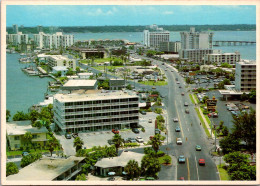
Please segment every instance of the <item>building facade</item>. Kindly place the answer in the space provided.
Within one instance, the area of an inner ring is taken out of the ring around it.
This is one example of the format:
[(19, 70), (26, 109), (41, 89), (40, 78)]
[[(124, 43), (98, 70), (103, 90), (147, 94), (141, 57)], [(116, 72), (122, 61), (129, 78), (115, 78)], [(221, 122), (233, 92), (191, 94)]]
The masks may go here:
[(180, 32), (181, 38), (181, 45), (182, 49), (212, 49), (213, 45), (212, 38), (213, 40), (213, 33), (211, 32), (195, 32), (195, 28), (193, 27), (191, 27), (190, 30), (190, 32)]
[(162, 52), (166, 52), (175, 53), (179, 52), (179, 51), (181, 48), (181, 42), (160, 42), (159, 46), (159, 50)]
[(61, 47), (65, 48), (68, 47), (72, 46), (74, 43), (74, 35), (63, 35), (62, 32), (55, 32), (57, 33), (50, 35), (52, 34), (46, 34), (42, 32), (39, 32), (39, 34), (34, 34), (34, 40), (36, 43), (38, 48), (43, 49), (41, 48), (48, 49), (58, 49)]
[(77, 132), (100, 131), (109, 130), (117, 128), (120, 129), (133, 127), (137, 127), (139, 120), (139, 97), (136, 95), (131, 95), (122, 91), (112, 92), (102, 92), (86, 94), (58, 94), (54, 95), (54, 121), (56, 125), (57, 129), (64, 133), (69, 132)]
[(235, 80), (235, 89), (238, 91), (246, 92), (250, 92), (251, 89), (256, 89), (256, 61), (244, 60), (243, 61), (236, 63)]
[(197, 62), (201, 63), (205, 61), (204, 60), (205, 55), (215, 53), (220, 53), (220, 50), (206, 49), (184, 49), (183, 51), (183, 49), (179, 51), (179, 55), (180, 59), (185, 59), (193, 62)]
[(18, 34), (19, 30), (18, 32), (18, 25), (16, 24), (13, 25), (13, 30), (14, 34)]
[(146, 45), (148, 47), (153, 47), (158, 48), (161, 41), (162, 42), (169, 42), (170, 34), (170, 32), (168, 31), (157, 31), (151, 32), (148, 30), (144, 30), (143, 33), (143, 37), (144, 45)]
[(210, 54), (206, 54), (204, 58), (205, 62), (205, 63), (209, 64), (216, 63), (219, 65), (223, 63), (235, 64), (240, 61), (240, 57), (241, 57), (239, 52), (234, 52), (236, 53), (229, 53), (215, 54), (217, 53)]
[(7, 32), (6, 39), (6, 43), (9, 44), (15, 45), (24, 44), (28, 44), (28, 34), (24, 34), (21, 32), (16, 33), (18, 34), (8, 34)]
[(60, 55), (48, 55), (48, 65), (53, 68), (53, 67), (60, 66), (66, 66), (68, 68), (72, 68), (75, 72), (76, 68), (76, 61), (74, 59), (70, 59), (64, 56)]

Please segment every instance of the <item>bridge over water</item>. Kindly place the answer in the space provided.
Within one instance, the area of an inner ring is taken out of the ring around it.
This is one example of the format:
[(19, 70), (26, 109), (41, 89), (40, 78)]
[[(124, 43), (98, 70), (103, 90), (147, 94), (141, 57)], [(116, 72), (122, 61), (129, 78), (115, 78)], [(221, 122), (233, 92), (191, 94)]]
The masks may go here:
[(239, 45), (237, 46), (248, 45), (253, 45), (257, 43), (254, 41), (213, 41), (213, 45), (216, 46), (235, 46)]

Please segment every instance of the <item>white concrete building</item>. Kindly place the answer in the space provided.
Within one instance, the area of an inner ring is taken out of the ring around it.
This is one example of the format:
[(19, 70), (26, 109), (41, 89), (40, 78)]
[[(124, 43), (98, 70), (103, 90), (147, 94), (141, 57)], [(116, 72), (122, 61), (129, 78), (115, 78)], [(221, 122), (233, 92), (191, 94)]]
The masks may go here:
[(63, 35), (63, 33), (61, 32), (55, 32), (57, 33), (50, 35), (52, 34), (46, 34), (42, 32), (39, 32), (39, 34), (34, 34), (34, 40), (37, 44), (38, 47), (42, 49), (42, 48), (51, 49), (59, 49), (60, 47), (64, 47), (64, 48), (72, 46), (74, 43), (74, 35)]
[(256, 89), (256, 61), (247, 60), (243, 60), (240, 62), (236, 63), (235, 82), (235, 89), (238, 91), (246, 92), (250, 92), (251, 89)]
[(204, 62), (204, 58), (206, 54), (210, 54), (214, 53), (217, 54), (221, 52), (220, 50), (206, 49), (184, 49), (183, 51), (183, 49), (179, 51), (179, 55), (180, 59), (185, 59), (189, 60), (193, 62)]
[(168, 31), (157, 31), (151, 32), (148, 30), (144, 30), (143, 33), (143, 41), (145, 46), (149, 47), (153, 47), (158, 48), (161, 41), (162, 42), (169, 42), (170, 32)]
[(13, 24), (15, 25), (11, 25), (13, 26), (13, 30), (14, 34), (18, 34), (18, 25), (17, 24)]
[(193, 27), (191, 27), (190, 30), (190, 32), (180, 32), (181, 38), (181, 45), (182, 49), (212, 49), (213, 43), (212, 45), (213, 33), (211, 32), (195, 32), (195, 28)]
[(162, 52), (172, 52), (176, 53), (180, 51), (179, 50), (181, 49), (181, 42), (175, 41), (177, 42), (160, 42), (159, 46), (159, 50)]
[(92, 90), (82, 94), (58, 94), (54, 95), (54, 121), (56, 125), (57, 129), (64, 133), (67, 132), (77, 132), (100, 131), (109, 130), (116, 128), (120, 129), (133, 127), (137, 127), (139, 120), (139, 98), (136, 94), (132, 93), (128, 93), (121, 91), (103, 91), (98, 90), (94, 91)]
[(60, 55), (49, 55), (48, 58), (48, 64), (50, 67), (61, 66), (66, 66), (68, 68), (72, 68), (75, 72), (76, 68), (76, 61), (74, 59), (70, 59), (64, 56)]
[(92, 76), (95, 74), (91, 73), (79, 73), (77, 74), (80, 79), (89, 79), (91, 75)]
[(18, 34), (8, 34), (7, 32), (6, 39), (6, 43), (9, 44), (15, 45), (22, 44), (28, 44), (28, 34), (24, 34), (21, 32), (16, 33)]
[(206, 54), (204, 58), (205, 63), (209, 64), (216, 63), (219, 65), (221, 65), (223, 63), (235, 64), (240, 61), (240, 52), (236, 52), (234, 53), (225, 53), (219, 54), (221, 53)]
[(66, 74), (68, 70), (66, 66), (55, 66), (53, 67), (52, 68), (52, 72), (55, 73), (61, 72), (61, 77), (67, 76), (66, 75)]
[(97, 81), (98, 80), (88, 80), (80, 79), (77, 79), (73, 80), (69, 80), (63, 85), (62, 89), (65, 90), (77, 90), (81, 89), (90, 90), (96, 90), (98, 86)]

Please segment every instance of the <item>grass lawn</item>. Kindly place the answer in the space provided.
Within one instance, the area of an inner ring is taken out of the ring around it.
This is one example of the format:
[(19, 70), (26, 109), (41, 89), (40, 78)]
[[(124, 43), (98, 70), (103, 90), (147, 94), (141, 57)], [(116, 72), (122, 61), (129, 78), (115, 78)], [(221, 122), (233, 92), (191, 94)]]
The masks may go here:
[[(124, 61), (120, 58), (95, 58), (94, 61), (94, 63), (99, 63), (110, 62), (110, 60), (115, 61), (122, 62)], [(79, 62), (84, 63), (88, 63), (90, 61), (91, 63), (91, 59), (89, 60), (82, 60)], [(128, 62), (128, 60), (125, 61)]]
[(166, 163), (165, 162), (164, 159), (165, 157), (169, 157), (171, 161), (170, 162), (171, 165), (172, 161), (172, 160), (170, 156), (165, 154), (164, 156), (157, 158), (159, 159), (159, 163), (162, 164)]
[(207, 128), (201, 115), (198, 109), (199, 108), (195, 108), (198, 116), (199, 116), (199, 118), (205, 131), (205, 132), (208, 137), (212, 137), (211, 136), (208, 129)]
[[(8, 156), (11, 156), (22, 155), (22, 152), (27, 151), (25, 150), (23, 151), (10, 151), (6, 152), (7, 157)], [(49, 152), (49, 150), (37, 150), (35, 151), (34, 149), (30, 149), (29, 153), (42, 152), (42, 153), (45, 152)], [(57, 150), (59, 149), (54, 149)]]
[(209, 125), (211, 124), (211, 122), (208, 116), (204, 114), (205, 117)]
[[(119, 68), (124, 66), (107, 66), (107, 68), (108, 70), (113, 69)], [(99, 66), (95, 67), (91, 67), (97, 70), (104, 70), (104, 66)]]
[(166, 85), (169, 83), (166, 81), (156, 81), (158, 82), (150, 81), (140, 81), (142, 82), (138, 82), (138, 83), (146, 85), (155, 86), (161, 86)]
[(195, 104), (195, 102), (191, 94), (189, 94), (189, 96), (193, 104)]
[(198, 99), (196, 94), (193, 94), (198, 104), (199, 103), (200, 103), (199, 99)]
[(223, 180), (230, 180), (229, 176), (227, 172), (224, 168), (221, 168), (225, 165), (223, 164), (217, 166), (220, 176), (220, 179)]

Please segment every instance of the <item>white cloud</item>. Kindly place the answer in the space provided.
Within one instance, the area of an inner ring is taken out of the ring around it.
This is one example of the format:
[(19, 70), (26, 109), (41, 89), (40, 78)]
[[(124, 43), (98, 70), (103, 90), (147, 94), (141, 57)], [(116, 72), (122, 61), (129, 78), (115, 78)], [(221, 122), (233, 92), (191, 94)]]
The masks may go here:
[(163, 14), (167, 15), (171, 15), (175, 13), (172, 11), (164, 11)]
[(88, 16), (101, 16), (112, 15), (116, 12), (118, 11), (114, 6), (112, 9), (107, 11), (103, 11), (101, 8), (93, 9), (89, 10), (85, 12)]

